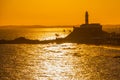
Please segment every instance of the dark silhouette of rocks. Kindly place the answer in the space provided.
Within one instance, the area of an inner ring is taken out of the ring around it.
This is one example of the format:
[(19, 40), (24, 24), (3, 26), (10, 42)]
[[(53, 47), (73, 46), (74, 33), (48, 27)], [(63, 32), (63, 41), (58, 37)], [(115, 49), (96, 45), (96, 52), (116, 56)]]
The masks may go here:
[(116, 57), (112, 57), (115, 58), (120, 58), (120, 56), (114, 56)]
[(61, 38), (53, 40), (42, 40), (44, 41), (34, 40), (27, 39), (24, 37), (20, 37), (18, 38), (17, 38), (13, 40), (0, 40), (0, 44), (41, 44), (54, 43), (55, 42), (59, 43), (63, 42), (64, 39), (63, 38), (59, 39)]
[[(0, 44), (41, 44), (52, 43), (56, 42), (54, 43), (61, 43), (68, 42), (77, 43), (92, 44), (100, 45), (104, 44), (113, 45), (120, 45), (120, 34), (116, 34), (115, 32), (111, 33), (106, 32), (102, 30), (102, 25), (98, 23), (95, 23), (89, 24), (89, 17), (88, 12), (86, 12), (85, 17), (85, 24), (80, 25), (80, 27), (73, 27), (73, 30), (67, 37), (63, 38), (59, 38), (57, 37), (56, 39), (52, 40), (45, 40), (41, 41), (37, 40), (32, 40), (24, 38), (25, 37), (20, 37), (13, 40), (0, 40)], [(59, 36), (57, 33), (56, 36)]]

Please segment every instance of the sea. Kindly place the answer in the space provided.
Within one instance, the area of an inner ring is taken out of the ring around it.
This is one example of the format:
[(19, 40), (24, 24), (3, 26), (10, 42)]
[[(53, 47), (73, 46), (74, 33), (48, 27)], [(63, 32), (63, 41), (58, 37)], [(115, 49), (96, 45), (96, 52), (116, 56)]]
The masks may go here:
[[(72, 43), (63, 43), (59, 44), (55, 43), (49, 43), (47, 44), (0, 44), (0, 80), (120, 80), (120, 46), (102, 45), (92, 45)], [(35, 39), (40, 40), (45, 40), (54, 39), (57, 37), (65, 37), (70, 34), (70, 32), (74, 29), (70, 28), (57, 28), (54, 27), (50, 28), (0, 28), (0, 39), (11, 40), (12, 40), (19, 37), (26, 37), (24, 38), (35, 40)], [(113, 30), (119, 33), (120, 32), (118, 28), (117, 29), (113, 29), (109, 28), (110, 29), (106, 29), (106, 31), (112, 32)], [(56, 36), (57, 33), (60, 36)]]

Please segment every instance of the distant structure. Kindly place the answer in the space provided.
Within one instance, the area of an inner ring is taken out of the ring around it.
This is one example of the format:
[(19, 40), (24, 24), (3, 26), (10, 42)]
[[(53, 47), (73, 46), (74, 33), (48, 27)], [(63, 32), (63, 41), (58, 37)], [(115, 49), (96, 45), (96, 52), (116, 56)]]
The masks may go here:
[(87, 30), (88, 29), (90, 31), (102, 31), (102, 25), (101, 25), (98, 23), (93, 23), (89, 24), (89, 15), (87, 11), (86, 10), (85, 17), (85, 24), (80, 25), (80, 28)]
[(87, 11), (86, 10), (85, 19), (85, 24), (89, 24), (89, 16)]
[(79, 26), (81, 27), (75, 27), (73, 28), (73, 32), (72, 32), (65, 38), (68, 40), (70, 40), (74, 42), (74, 41), (77, 42), (94, 42), (94, 40), (98, 39), (102, 39), (108, 37), (109, 34), (106, 32), (102, 30), (102, 25), (98, 23), (89, 23), (89, 15), (87, 11), (85, 13), (85, 23), (81, 25)]

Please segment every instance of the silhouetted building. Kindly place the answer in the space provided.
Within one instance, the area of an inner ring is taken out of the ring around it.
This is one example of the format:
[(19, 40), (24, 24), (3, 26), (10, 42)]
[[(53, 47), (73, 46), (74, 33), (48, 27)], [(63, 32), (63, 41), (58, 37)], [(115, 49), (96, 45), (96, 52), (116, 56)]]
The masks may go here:
[(93, 41), (92, 40), (97, 38), (102, 39), (106, 37), (107, 35), (108, 37), (108, 33), (102, 30), (102, 25), (98, 24), (100, 23), (95, 23), (89, 24), (89, 16), (87, 11), (86, 10), (85, 17), (85, 24), (80, 25), (80, 27), (74, 27), (73, 32), (70, 33), (72, 34), (69, 34), (66, 38), (66, 39), (80, 42), (86, 41), (85, 42)]
[(80, 29), (84, 30), (95, 31), (102, 31), (102, 25), (98, 24), (100, 23), (95, 23), (89, 24), (89, 15), (87, 11), (86, 10), (85, 17), (85, 24), (80, 25)]

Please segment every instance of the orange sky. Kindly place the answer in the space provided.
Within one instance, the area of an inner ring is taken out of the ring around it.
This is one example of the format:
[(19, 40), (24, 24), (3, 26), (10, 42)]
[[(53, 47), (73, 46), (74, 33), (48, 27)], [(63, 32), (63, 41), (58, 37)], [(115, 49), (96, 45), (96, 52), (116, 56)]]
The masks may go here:
[(86, 10), (89, 12), (90, 22), (95, 22), (103, 24), (120, 24), (120, 0), (0, 0), (0, 25), (76, 25), (84, 23), (84, 14)]

